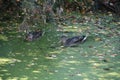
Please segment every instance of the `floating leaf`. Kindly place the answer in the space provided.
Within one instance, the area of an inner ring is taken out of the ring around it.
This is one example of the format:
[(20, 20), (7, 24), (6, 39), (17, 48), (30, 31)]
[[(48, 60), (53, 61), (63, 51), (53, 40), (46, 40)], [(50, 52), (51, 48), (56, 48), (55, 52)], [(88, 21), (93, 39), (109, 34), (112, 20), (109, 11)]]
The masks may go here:
[(101, 38), (95, 38), (95, 41), (101, 41)]

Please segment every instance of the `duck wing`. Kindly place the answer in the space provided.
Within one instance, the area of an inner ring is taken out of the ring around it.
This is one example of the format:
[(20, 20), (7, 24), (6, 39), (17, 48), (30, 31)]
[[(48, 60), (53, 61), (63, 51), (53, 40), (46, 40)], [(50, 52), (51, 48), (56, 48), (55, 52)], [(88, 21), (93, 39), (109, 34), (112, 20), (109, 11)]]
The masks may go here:
[(40, 38), (38, 37), (42, 36), (43, 32), (41, 31), (37, 32), (34, 32), (34, 34), (33, 32), (34, 38)]
[(66, 40), (65, 45), (66, 46), (70, 46), (75, 44), (79, 42), (80, 38), (78, 36), (74, 36), (76, 37), (69, 38)]

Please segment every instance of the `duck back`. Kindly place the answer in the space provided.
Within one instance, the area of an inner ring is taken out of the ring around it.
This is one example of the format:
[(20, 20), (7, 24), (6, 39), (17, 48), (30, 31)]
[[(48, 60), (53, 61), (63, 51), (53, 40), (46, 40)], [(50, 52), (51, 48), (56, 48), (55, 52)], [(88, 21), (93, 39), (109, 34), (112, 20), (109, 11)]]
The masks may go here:
[(69, 38), (67, 39), (64, 45), (64, 46), (68, 47), (66, 46), (71, 46), (69, 47), (74, 46), (75, 46), (82, 42), (84, 42), (86, 40), (86, 36), (74, 36), (76, 37)]

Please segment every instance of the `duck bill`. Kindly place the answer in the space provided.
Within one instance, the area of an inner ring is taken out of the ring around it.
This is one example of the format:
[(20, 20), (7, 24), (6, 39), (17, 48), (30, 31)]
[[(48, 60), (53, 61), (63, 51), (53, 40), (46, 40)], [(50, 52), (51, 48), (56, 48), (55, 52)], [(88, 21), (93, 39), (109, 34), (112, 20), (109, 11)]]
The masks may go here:
[(85, 36), (82, 41), (83, 43), (87, 38), (87, 36)]

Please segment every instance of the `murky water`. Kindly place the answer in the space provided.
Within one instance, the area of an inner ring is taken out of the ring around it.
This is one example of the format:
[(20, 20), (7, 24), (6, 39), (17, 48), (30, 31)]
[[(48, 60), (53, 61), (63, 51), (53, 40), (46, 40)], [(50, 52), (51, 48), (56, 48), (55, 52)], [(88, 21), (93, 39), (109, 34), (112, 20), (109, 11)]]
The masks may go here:
[[(8, 37), (8, 40), (1, 40), (0, 43), (0, 80), (119, 80), (120, 76), (119, 59), (120, 61), (119, 50), (119, 46), (118, 42), (119, 40), (118, 35), (114, 34), (115, 33), (108, 32), (108, 33), (103, 30), (102, 31), (98, 31), (95, 27), (87, 26), (80, 26), (75, 24), (75, 25), (71, 27), (69, 26), (64, 28), (65, 32), (67, 30), (69, 31), (67, 33), (63, 33), (52, 30), (47, 30), (45, 34), (41, 39), (33, 41), (34, 42), (26, 42), (21, 38), (17, 38), (18, 34), (12, 37)], [(65, 47), (67, 48), (61, 47), (62, 46), (58, 43), (61, 35), (66, 34), (69, 36), (73, 36), (81, 34), (80, 30), (81, 31), (85, 34), (84, 30), (85, 30), (89, 29), (91, 33), (88, 37), (87, 41), (81, 44), (76, 47)]]

